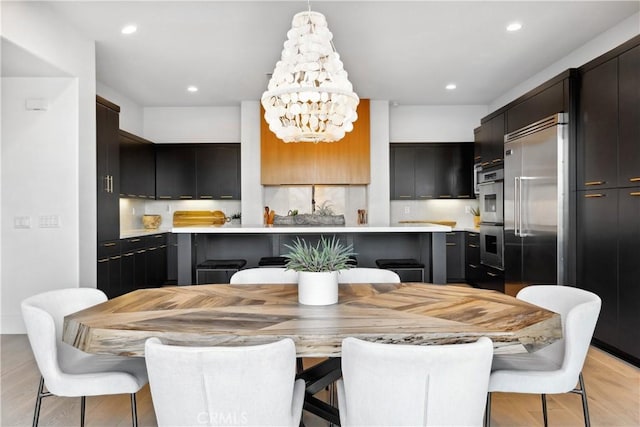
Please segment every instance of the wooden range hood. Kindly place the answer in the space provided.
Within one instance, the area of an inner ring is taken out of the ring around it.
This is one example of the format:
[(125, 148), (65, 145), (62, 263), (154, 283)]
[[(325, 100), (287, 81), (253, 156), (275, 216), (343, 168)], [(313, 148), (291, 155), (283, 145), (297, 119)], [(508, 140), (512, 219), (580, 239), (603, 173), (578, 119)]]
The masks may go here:
[(334, 143), (285, 143), (277, 138), (269, 129), (268, 125), (264, 119), (264, 111), (261, 106), (261, 185), (340, 184), (368, 184), (370, 180), (370, 104), (368, 99), (361, 99), (357, 109), (358, 117), (352, 132), (347, 133), (343, 139)]

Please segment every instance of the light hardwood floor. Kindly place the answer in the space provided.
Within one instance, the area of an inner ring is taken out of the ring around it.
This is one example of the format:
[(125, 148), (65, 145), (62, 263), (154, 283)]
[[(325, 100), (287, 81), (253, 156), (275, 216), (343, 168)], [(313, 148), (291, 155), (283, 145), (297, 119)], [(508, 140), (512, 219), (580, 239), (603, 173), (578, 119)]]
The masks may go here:
[[(598, 349), (591, 348), (583, 371), (588, 394), (592, 426), (640, 426), (640, 369), (621, 361)], [(0, 425), (4, 427), (15, 426), (30, 426), (39, 376), (26, 335), (1, 335), (1, 407)], [(543, 424), (539, 396), (504, 393), (494, 393), (492, 403), (492, 426), (539, 426)], [(86, 426), (131, 426), (128, 394), (113, 396), (87, 398)], [(79, 398), (47, 397), (43, 401), (39, 426), (71, 426), (79, 424)], [(549, 426), (582, 426), (583, 420), (579, 395), (567, 394), (548, 396)], [(137, 393), (139, 426), (155, 426), (156, 422), (148, 386)], [(308, 413), (304, 420), (308, 427), (327, 425)]]

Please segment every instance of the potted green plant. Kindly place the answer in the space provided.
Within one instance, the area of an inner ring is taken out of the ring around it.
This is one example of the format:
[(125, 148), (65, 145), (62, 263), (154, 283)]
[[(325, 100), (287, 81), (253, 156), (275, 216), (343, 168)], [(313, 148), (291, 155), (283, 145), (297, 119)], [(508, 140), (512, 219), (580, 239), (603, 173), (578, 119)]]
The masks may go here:
[(334, 236), (331, 240), (321, 237), (316, 246), (298, 237), (292, 245), (284, 245), (291, 251), (283, 256), (287, 258), (286, 269), (298, 271), (298, 299), (301, 304), (312, 305), (327, 305), (336, 303), (338, 299), (338, 271), (350, 268), (349, 262), (350, 256), (355, 255), (352, 245), (344, 245)]
[(471, 213), (474, 217), (474, 227), (477, 228), (479, 227), (480, 223), (480, 212), (479, 207), (472, 207), (471, 209)]

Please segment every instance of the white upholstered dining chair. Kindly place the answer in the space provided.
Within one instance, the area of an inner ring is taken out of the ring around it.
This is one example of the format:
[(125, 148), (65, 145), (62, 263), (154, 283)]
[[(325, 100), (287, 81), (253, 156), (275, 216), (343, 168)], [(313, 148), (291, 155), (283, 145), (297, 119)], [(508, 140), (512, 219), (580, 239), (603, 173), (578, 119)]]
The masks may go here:
[(286, 270), (286, 268), (276, 267), (260, 267), (256, 268), (251, 268), (240, 270), (233, 274), (230, 279), (230, 284), (263, 284), (267, 283), (272, 284), (294, 284), (298, 283), (298, 272), (291, 270)]
[(340, 270), (338, 276), (338, 281), (340, 284), (349, 283), (400, 283), (400, 278), (398, 274), (390, 270), (374, 268), (361, 268), (358, 267), (350, 269)]
[[(595, 294), (588, 291), (568, 286), (552, 285), (536, 285), (524, 288), (517, 294), (517, 298), (560, 314), (561, 318), (563, 338), (533, 353), (506, 355), (495, 355), (493, 362), (489, 385), (489, 395), (487, 400), (486, 425), (490, 425), (491, 407), (491, 392), (505, 392), (541, 394), (544, 422), (547, 426), (547, 413), (546, 394), (555, 394), (571, 392), (581, 394), (585, 425), (590, 427), (587, 396), (583, 378), (581, 373), (601, 307), (601, 299)], [(575, 388), (578, 383), (581, 388)]]
[(287, 338), (276, 342), (262, 345), (239, 347), (190, 347), (165, 345), (157, 338), (149, 338), (145, 344), (145, 358), (148, 370), (153, 404), (159, 426), (234, 425), (286, 426), (297, 427), (300, 422), (304, 400), (304, 381), (295, 379), (296, 350), (293, 341)]
[(372, 343), (353, 338), (346, 338), (342, 344), (342, 366), (343, 378), (337, 382), (341, 426), (482, 426), (493, 348), (491, 340), (482, 336), (477, 342), (468, 344), (439, 345), (421, 346)]
[(34, 412), (33, 427), (38, 424), (42, 398), (49, 396), (81, 397), (81, 415), (80, 426), (84, 425), (86, 396), (117, 394), (130, 394), (133, 426), (137, 425), (136, 401), (135, 395), (147, 382), (147, 375), (144, 360), (140, 358), (134, 358), (88, 354), (62, 341), (63, 321), (65, 316), (105, 301), (107, 297), (102, 291), (90, 288), (72, 288), (46, 292), (28, 298), (22, 301), (21, 307), (29, 341), (41, 376)]

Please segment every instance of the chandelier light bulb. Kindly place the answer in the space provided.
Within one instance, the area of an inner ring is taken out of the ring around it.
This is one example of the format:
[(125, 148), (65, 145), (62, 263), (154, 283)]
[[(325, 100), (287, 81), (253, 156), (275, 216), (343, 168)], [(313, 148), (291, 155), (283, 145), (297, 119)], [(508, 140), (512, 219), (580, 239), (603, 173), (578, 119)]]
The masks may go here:
[(350, 132), (357, 117), (356, 111), (359, 99), (355, 93), (338, 54), (332, 44), (332, 34), (329, 30), (326, 19), (322, 13), (306, 11), (295, 15), (281, 54), (281, 58), (276, 64), (267, 89), (262, 95), (261, 102), (265, 110), (264, 117), (270, 129), (277, 137), (285, 142), (334, 142), (343, 138), (346, 132)]

